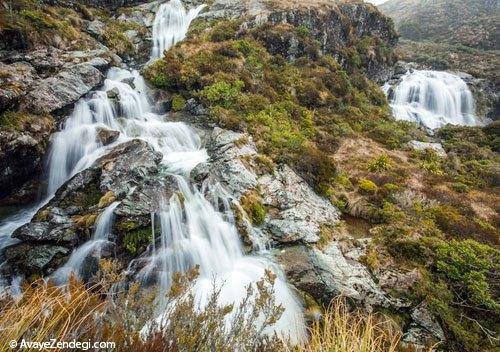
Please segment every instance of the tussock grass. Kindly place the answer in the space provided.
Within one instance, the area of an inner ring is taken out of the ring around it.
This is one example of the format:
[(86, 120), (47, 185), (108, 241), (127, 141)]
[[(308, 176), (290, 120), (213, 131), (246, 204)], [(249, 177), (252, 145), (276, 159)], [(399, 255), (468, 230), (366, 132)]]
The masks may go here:
[[(323, 352), (399, 352), (400, 331), (395, 324), (382, 316), (349, 311), (343, 299), (334, 300), (321, 319), (313, 323), (309, 330), (310, 338), (305, 346), (291, 346), (288, 341), (281, 340), (277, 337), (263, 334), (264, 328), (272, 326), (280, 317), (284, 307), (275, 305), (273, 297), (274, 276), (269, 272), (255, 287), (249, 286), (247, 298), (237, 305), (218, 305), (220, 288), (215, 289), (204, 310), (200, 311), (197, 307), (191, 289), (198, 273), (195, 268), (191, 273), (175, 276), (173, 285), (166, 298), (177, 303), (166, 309), (164, 319), (159, 323), (151, 320), (156, 293), (135, 284), (123, 289), (109, 291), (112, 284), (122, 279), (118, 276), (107, 275), (98, 278), (99, 283), (89, 287), (72, 278), (65, 287), (58, 287), (40, 280), (24, 287), (23, 297), (17, 301), (8, 297), (0, 298), (0, 351), (9, 351), (8, 343), (12, 340), (49, 341), (53, 339), (60, 341), (113, 341), (116, 345), (113, 351), (214, 351)], [(223, 323), (229, 314), (234, 314), (230, 328)], [(249, 299), (255, 294), (256, 301)]]

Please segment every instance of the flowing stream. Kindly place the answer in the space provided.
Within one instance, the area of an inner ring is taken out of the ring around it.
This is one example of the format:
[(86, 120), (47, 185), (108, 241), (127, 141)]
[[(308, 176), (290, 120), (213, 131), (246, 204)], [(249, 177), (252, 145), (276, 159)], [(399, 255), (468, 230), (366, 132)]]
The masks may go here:
[(414, 70), (406, 73), (394, 89), (386, 84), (385, 89), (388, 95), (395, 118), (414, 122), (430, 129), (440, 128), (447, 124), (472, 126), (480, 124), (475, 115), (475, 104), (473, 96), (466, 83), (458, 76), (447, 72), (418, 70)]
[[(160, 219), (161, 231), (153, 241), (149, 251), (143, 259), (147, 264), (137, 274), (137, 279), (147, 282), (153, 280), (160, 284), (160, 296), (164, 297), (170, 285), (172, 274), (176, 272), (186, 272), (196, 265), (200, 266), (200, 276), (195, 285), (195, 295), (201, 307), (210, 294), (214, 280), (223, 287), (220, 296), (221, 303), (239, 302), (246, 294), (246, 285), (259, 281), (264, 275), (266, 269), (272, 269), (277, 275), (275, 286), (276, 302), (286, 308), (281, 319), (276, 323), (275, 332), (288, 336), (296, 343), (304, 338), (305, 332), (302, 309), (299, 302), (289, 288), (283, 275), (273, 262), (260, 253), (254, 256), (245, 255), (235, 224), (230, 205), (232, 200), (219, 185), (204, 184), (201, 190), (191, 184), (187, 175), (198, 163), (208, 161), (208, 155), (195, 131), (184, 123), (167, 121), (167, 117), (153, 113), (148, 98), (146, 84), (138, 72), (117, 68), (111, 68), (102, 88), (79, 101), (60, 132), (54, 136), (48, 159), (48, 186), (45, 200), (33, 208), (20, 213), (11, 221), (6, 222), (0, 230), (8, 228), (8, 235), (0, 241), (4, 247), (15, 229), (30, 220), (34, 213), (43, 206), (68, 179), (91, 165), (99, 158), (121, 143), (138, 138), (146, 141), (164, 156), (162, 162), (168, 172), (176, 178), (182, 196), (175, 194), (169, 199), (165, 199), (159, 214), (152, 214), (152, 219)], [(159, 57), (163, 52), (185, 37), (190, 23), (204, 6), (186, 12), (179, 0), (173, 0), (160, 7), (154, 23), (152, 58)], [(109, 206), (99, 215), (92, 239), (73, 251), (67, 263), (52, 275), (55, 280), (63, 284), (71, 273), (81, 277), (88, 256), (99, 257), (101, 251), (108, 241), (113, 227), (114, 211), (119, 202), (115, 202)], [(104, 145), (99, 136), (105, 130), (120, 132), (118, 138), (109, 145)], [(160, 317), (165, 302), (160, 299), (158, 304)], [(221, 204), (225, 205), (223, 210), (219, 210)]]

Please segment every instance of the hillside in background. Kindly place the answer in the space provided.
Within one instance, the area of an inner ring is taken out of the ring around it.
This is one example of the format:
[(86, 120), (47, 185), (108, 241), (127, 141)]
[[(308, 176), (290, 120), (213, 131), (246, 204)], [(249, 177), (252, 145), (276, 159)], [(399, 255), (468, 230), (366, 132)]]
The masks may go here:
[(498, 0), (469, 0), (465, 1), (447, 0), (390, 0), (379, 6), (383, 12), (394, 19), (397, 29), (403, 38), (419, 41), (424, 40), (438, 41), (449, 44), (459, 44), (471, 47), (485, 49), (499, 49), (499, 25), (500, 17)]

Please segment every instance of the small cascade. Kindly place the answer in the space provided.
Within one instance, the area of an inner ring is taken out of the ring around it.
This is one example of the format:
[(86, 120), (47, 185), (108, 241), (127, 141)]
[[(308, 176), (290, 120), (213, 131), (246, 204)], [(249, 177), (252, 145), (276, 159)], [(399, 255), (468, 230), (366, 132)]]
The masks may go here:
[(406, 73), (394, 89), (386, 85), (385, 90), (388, 95), (395, 118), (414, 122), (430, 129), (440, 128), (447, 124), (475, 126), (479, 124), (475, 115), (475, 103), (471, 92), (467, 85), (459, 76), (446, 72), (418, 70), (414, 70)]
[(91, 255), (96, 260), (100, 259), (102, 247), (109, 242), (109, 238), (112, 233), (112, 229), (114, 222), (114, 211), (119, 204), (119, 202), (115, 202), (110, 205), (98, 216), (94, 234), (91, 240), (74, 250), (65, 265), (56, 270), (52, 276), (55, 282), (59, 284), (67, 282), (71, 274), (76, 277), (81, 278), (83, 277), (85, 264)]
[(158, 309), (161, 322), (161, 313), (165, 308), (165, 294), (170, 287), (173, 274), (177, 272), (187, 272), (198, 264), (200, 271), (200, 275), (192, 289), (201, 308), (212, 292), (214, 283), (221, 286), (220, 303), (227, 304), (241, 301), (246, 295), (246, 286), (258, 282), (264, 275), (266, 269), (270, 269), (278, 275), (275, 285), (276, 295), (276, 303), (283, 305), (286, 309), (282, 317), (274, 327), (274, 331), (290, 337), (293, 342), (301, 341), (305, 335), (301, 305), (290, 290), (283, 275), (274, 263), (262, 256), (249, 256), (244, 254), (241, 242), (235, 224), (231, 207), (231, 200), (219, 185), (212, 186), (205, 184), (201, 192), (188, 183), (187, 179), (181, 176), (175, 176), (182, 196), (175, 194), (164, 204), (163, 209), (158, 215), (161, 225), (160, 244), (157, 248), (153, 247), (146, 264), (137, 275), (138, 279), (144, 283), (159, 282), (160, 291)]
[(161, 57), (165, 51), (169, 49), (178, 42), (184, 39), (187, 33), (190, 24), (198, 15), (205, 6), (204, 4), (188, 11), (184, 7), (180, 0), (173, 0), (161, 5), (156, 15), (153, 27), (153, 46), (151, 58), (154, 59)]
[[(47, 200), (70, 178), (86, 168), (117, 145), (133, 139), (142, 139), (163, 155), (162, 163), (166, 170), (175, 177), (180, 191), (165, 201), (158, 214), (152, 214), (153, 241), (149, 251), (141, 260), (145, 264), (136, 275), (141, 281), (159, 283), (161, 290), (158, 297), (158, 317), (162, 316), (166, 303), (163, 299), (170, 286), (173, 273), (190, 271), (196, 264), (200, 266), (200, 276), (195, 285), (195, 294), (201, 306), (213, 289), (213, 279), (222, 286), (221, 303), (239, 302), (246, 294), (245, 287), (262, 279), (266, 269), (270, 269), (278, 276), (275, 284), (276, 302), (286, 308), (281, 318), (275, 325), (275, 331), (290, 337), (292, 341), (302, 341), (305, 336), (305, 326), (301, 306), (287, 284), (283, 274), (275, 264), (259, 251), (252, 256), (244, 254), (233, 216), (230, 198), (220, 185), (204, 184), (201, 191), (190, 183), (188, 174), (199, 163), (208, 161), (208, 156), (197, 133), (185, 123), (168, 121), (166, 117), (153, 113), (148, 98), (146, 84), (138, 72), (113, 67), (108, 73), (102, 89), (79, 101), (60, 132), (55, 137), (51, 146), (48, 163)], [(115, 202), (105, 209), (98, 218), (92, 239), (73, 251), (67, 263), (52, 275), (58, 283), (65, 283), (71, 273), (81, 277), (87, 271), (86, 266), (93, 265), (92, 258), (98, 258), (108, 242), (114, 219)], [(173, 0), (161, 6), (156, 18), (153, 33), (153, 57), (157, 57), (185, 36), (190, 23), (204, 6), (186, 12), (179, 0)], [(116, 140), (106, 145), (99, 137), (99, 132), (104, 129), (118, 132)], [(19, 222), (11, 225), (13, 229), (29, 221), (31, 216), (45, 203), (41, 203), (32, 210), (28, 210)], [(155, 220), (159, 220), (160, 234), (155, 231)], [(264, 242), (257, 247), (264, 249)]]

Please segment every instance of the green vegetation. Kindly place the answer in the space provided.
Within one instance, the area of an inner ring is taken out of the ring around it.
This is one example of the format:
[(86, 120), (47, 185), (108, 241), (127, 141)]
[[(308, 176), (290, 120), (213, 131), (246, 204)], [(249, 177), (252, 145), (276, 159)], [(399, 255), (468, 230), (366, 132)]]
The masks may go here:
[(185, 109), (186, 105), (186, 101), (181, 95), (175, 94), (172, 100), (172, 109), (175, 111), (181, 111)]
[(129, 254), (134, 255), (139, 254), (139, 250), (142, 246), (143, 250), (152, 240), (152, 233), (150, 228), (142, 228), (138, 229), (135, 229), (129, 232), (127, 232), (123, 238), (123, 243), (126, 250)]
[(256, 191), (247, 192), (241, 199), (240, 203), (243, 209), (250, 218), (252, 224), (256, 225), (260, 225), (264, 222), (266, 214), (266, 210), (262, 203), (261, 199), (259, 195)]
[[(421, 275), (419, 282), (401, 295), (417, 304), (425, 300), (450, 337), (450, 349), (475, 351), (491, 348), (487, 331), (495, 331), (494, 321), (498, 314), (498, 291), (493, 281), (498, 271), (498, 256), (491, 251), (498, 243), (498, 149), (498, 123), (487, 127), (447, 127), (437, 131), (436, 137), (441, 138), (448, 156), (440, 157), (430, 150), (420, 152), (410, 151), (406, 144), (411, 140), (428, 141), (427, 134), (412, 123), (392, 120), (385, 96), (376, 84), (367, 79), (363, 71), (370, 55), (391, 60), (393, 53), (378, 38), (365, 37), (354, 40), (353, 47), (341, 49), (342, 66), (331, 56), (321, 54), (318, 44), (304, 27), (294, 28), (288, 25), (264, 26), (249, 30), (239, 28), (239, 21), (209, 26), (206, 22), (185, 41), (172, 49), (165, 56), (145, 69), (145, 76), (153, 85), (198, 101), (208, 108), (212, 120), (222, 127), (250, 133), (260, 152), (273, 164), (287, 163), (345, 214), (368, 223), (373, 240), (365, 258), (367, 265), (375, 271), (386, 265), (418, 271)], [(261, 224), (267, 213), (256, 190), (240, 199), (243, 208), (254, 224)], [(465, 251), (469, 245), (477, 258), (489, 257), (492, 266), (469, 274), (464, 268), (476, 267), (474, 255), (464, 256), (465, 266), (446, 256), (449, 251)], [(276, 44), (291, 36), (303, 49), (303, 55), (290, 62), (285, 59), (286, 53), (276, 52)], [(322, 229), (319, 247), (325, 245), (333, 235), (326, 223)], [(459, 304), (465, 298), (469, 299), (463, 306)]]
[(358, 184), (359, 188), (363, 191), (368, 193), (372, 193), (376, 192), (378, 187), (377, 186), (375, 183), (370, 180), (366, 179), (361, 179)]
[(81, 50), (89, 47), (90, 43), (89, 37), (81, 32), (79, 27), (81, 22), (80, 15), (72, 9), (54, 6), (48, 6), (37, 1), (25, 0), (8, 1), (0, 9), (0, 34), (7, 40), (10, 38), (22, 38), (23, 42), (18, 44), (25, 47), (33, 48), (39, 44), (64, 48), (71, 48), (75, 50)]
[(383, 154), (369, 162), (368, 169), (369, 171), (374, 172), (386, 171), (390, 169), (392, 167), (390, 158), (385, 154)]
[(30, 128), (29, 127), (30, 124), (36, 124), (42, 126), (48, 130), (52, 129), (54, 126), (54, 118), (49, 115), (35, 115), (23, 112), (17, 111), (6, 111), (0, 115), (0, 128), (13, 131), (23, 131)]
[(134, 43), (123, 33), (129, 30), (137, 31), (139, 35), (144, 35), (147, 33), (147, 29), (134, 22), (116, 20), (114, 19), (106, 19), (106, 26), (103, 34), (103, 38), (106, 45), (119, 55), (122, 56), (131, 55), (135, 53), (136, 49)]
[[(184, 97), (198, 99), (209, 108), (211, 118), (222, 126), (238, 130), (245, 129), (252, 134), (261, 152), (276, 162), (287, 161), (321, 192), (327, 192), (336, 173), (334, 162), (328, 155), (345, 136), (366, 133), (375, 129), (380, 135), (380, 139), (394, 145), (399, 145), (413, 138), (412, 133), (417, 134), (415, 126), (392, 121), (389, 117), (389, 111), (385, 97), (377, 85), (367, 79), (357, 67), (350, 68), (351, 75), (340, 66), (333, 57), (320, 55), (319, 45), (303, 27), (289, 33), (288, 28), (265, 26), (252, 30), (239, 30), (239, 21), (216, 23), (212, 28), (189, 34), (189, 39), (168, 52), (164, 58), (146, 67), (145, 76), (153, 85), (175, 92), (179, 90)], [(287, 63), (280, 55), (270, 54), (266, 47), (267, 41), (282, 32), (293, 35), (310, 50), (294, 64)], [(366, 40), (365, 49), (371, 44), (378, 45), (373, 41)]]

